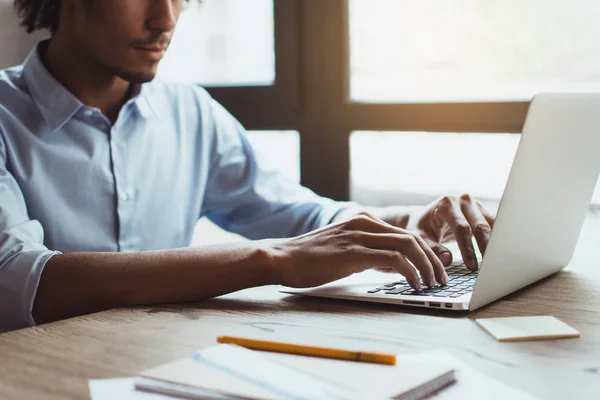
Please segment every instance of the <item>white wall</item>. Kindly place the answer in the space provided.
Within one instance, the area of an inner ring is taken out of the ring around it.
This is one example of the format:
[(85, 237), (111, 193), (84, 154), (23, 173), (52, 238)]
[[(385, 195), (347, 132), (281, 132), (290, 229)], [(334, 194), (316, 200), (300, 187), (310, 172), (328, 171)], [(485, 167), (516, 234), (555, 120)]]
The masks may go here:
[(13, 0), (0, 0), (0, 68), (4, 68), (22, 63), (32, 47), (41, 38), (47, 34), (43, 32), (36, 32), (30, 35), (27, 34), (24, 28), (19, 26), (18, 18), (13, 8)]

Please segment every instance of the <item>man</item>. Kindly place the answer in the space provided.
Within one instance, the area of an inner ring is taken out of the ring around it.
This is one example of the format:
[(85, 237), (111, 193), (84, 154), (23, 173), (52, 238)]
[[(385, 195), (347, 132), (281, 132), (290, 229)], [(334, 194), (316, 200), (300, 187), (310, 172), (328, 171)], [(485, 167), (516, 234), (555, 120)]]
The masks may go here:
[[(448, 282), (444, 267), (450, 264), (453, 255), (440, 242), (456, 238), (468, 268), (477, 269), (472, 237), (484, 252), (494, 218), (469, 196), (443, 198), (426, 207), (400, 207), (366, 210), (353, 203), (336, 203), (260, 167), (239, 123), (200, 87), (152, 82), (183, 7), (183, 0), (14, 0), (26, 30), (50, 29), (52, 39), (40, 42), (23, 65), (0, 72), (0, 332), (120, 306), (195, 301), (254, 286), (280, 284), (302, 288), (319, 285), (374, 267), (401, 273), (414, 288)], [(188, 249), (194, 225), (202, 215), (224, 228), (255, 240), (242, 243)]]

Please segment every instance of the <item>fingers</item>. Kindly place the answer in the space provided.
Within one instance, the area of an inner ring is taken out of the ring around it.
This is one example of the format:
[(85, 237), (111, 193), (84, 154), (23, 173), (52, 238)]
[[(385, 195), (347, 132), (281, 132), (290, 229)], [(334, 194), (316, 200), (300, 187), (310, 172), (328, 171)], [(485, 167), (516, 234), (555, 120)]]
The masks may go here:
[[(441, 283), (447, 280), (443, 266), (431, 249), (429, 249), (425, 242), (411, 234), (403, 234), (389, 233), (377, 234), (363, 232), (356, 233), (357, 237), (356, 242), (371, 249), (378, 249), (397, 252), (407, 258), (419, 271), (422, 279), (425, 284), (430, 287), (435, 285), (435, 278), (439, 276), (439, 282)], [(397, 264), (405, 269), (405, 264), (401, 261)], [(435, 268), (432, 260), (436, 260)], [(425, 246), (428, 251), (424, 250)], [(436, 274), (435, 270), (439, 271)], [(409, 281), (414, 288), (413, 284)]]
[(403, 255), (397, 252), (392, 252), (388, 251), (391, 257), (395, 258), (395, 262), (392, 266), (396, 271), (405, 277), (410, 286), (414, 289), (419, 290), (421, 289), (421, 285), (419, 277), (414, 268), (407, 260)]
[(397, 251), (381, 249), (375, 249), (359, 246), (353, 248), (356, 253), (352, 256), (363, 260), (349, 272), (345, 272), (344, 277), (353, 273), (360, 272), (367, 268), (375, 269), (382, 272), (399, 273), (404, 276), (411, 287), (417, 290), (421, 288), (420, 278), (415, 269), (402, 253)]
[(389, 273), (398, 273), (396, 270), (390, 267), (375, 267), (371, 269), (378, 271), (378, 272)]
[(417, 290), (421, 290), (421, 285), (419, 276), (414, 268), (404, 255), (397, 251), (366, 249), (367, 254), (372, 254), (374, 259), (377, 263), (375, 269), (385, 272), (392, 272), (399, 273), (404, 276), (411, 287)]
[[(427, 256), (433, 267), (435, 278), (436, 281), (442, 285), (447, 285), (448, 281), (448, 277), (444, 265), (441, 260), (434, 251), (424, 239), (420, 235), (415, 235), (415, 237), (419, 243), (419, 244)], [(431, 282), (433, 283), (428, 286), (434, 286), (435, 282)]]
[[(401, 249), (397, 249), (409, 257), (410, 260), (421, 273), (424, 283), (429, 286), (434, 286), (436, 281), (445, 286), (449, 280), (443, 264), (436, 252), (433, 251), (425, 240), (417, 234), (409, 232), (405, 230), (386, 223), (378, 219), (369, 219), (365, 217), (360, 217), (348, 224), (348, 228), (353, 229), (362, 229), (363, 232), (369, 232), (377, 234), (377, 240), (380, 240), (380, 234), (405, 235), (412, 236), (424, 253), (429, 263), (423, 263), (422, 253), (414, 253), (412, 257)], [(452, 258), (450, 251), (441, 245), (441, 247), (444, 251), (440, 253), (447, 259), (449, 265)], [(396, 238), (392, 237), (386, 244), (389, 246), (397, 245)], [(381, 246), (381, 242), (377, 242), (376, 247)]]
[(477, 271), (478, 265), (473, 242), (472, 229), (466, 217), (464, 216), (458, 201), (449, 197), (443, 197), (438, 207), (437, 218), (448, 225), (453, 232), (461, 253), (463, 260), (468, 268), (473, 271)]
[(477, 204), (480, 211), (490, 226), (492, 229), (493, 227), (495, 222), (496, 216), (490, 212), (478, 201), (476, 201)]
[(472, 200), (470, 196), (464, 195), (460, 198), (461, 209), (468, 222), (471, 227), (481, 253), (484, 254), (490, 238), (492, 228), (482, 211), (483, 208), (476, 202)]
[(446, 267), (450, 266), (453, 260), (452, 252), (447, 248), (441, 244), (432, 239), (428, 238), (423, 238), (428, 245), (438, 257), (444, 266)]

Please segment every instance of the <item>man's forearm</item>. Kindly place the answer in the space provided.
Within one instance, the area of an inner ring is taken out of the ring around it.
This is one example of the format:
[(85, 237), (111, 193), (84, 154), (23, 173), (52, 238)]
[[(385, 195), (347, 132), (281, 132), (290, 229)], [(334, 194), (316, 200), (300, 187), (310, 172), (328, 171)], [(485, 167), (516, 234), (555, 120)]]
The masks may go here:
[(196, 248), (132, 253), (74, 253), (53, 256), (47, 263), (41, 278), (33, 310), (33, 317), (38, 324), (122, 306), (196, 301), (251, 287), (277, 283), (270, 254), (259, 241)]

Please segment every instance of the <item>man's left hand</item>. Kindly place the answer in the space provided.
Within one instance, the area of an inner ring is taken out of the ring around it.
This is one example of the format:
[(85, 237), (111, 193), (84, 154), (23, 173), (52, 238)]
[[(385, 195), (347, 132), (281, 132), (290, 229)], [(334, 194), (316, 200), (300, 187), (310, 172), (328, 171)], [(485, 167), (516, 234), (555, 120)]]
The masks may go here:
[(474, 236), (480, 252), (484, 253), (488, 244), (495, 217), (477, 201), (467, 194), (458, 197), (452, 196), (445, 196), (424, 207), (410, 207), (408, 214), (405, 207), (390, 207), (381, 209), (373, 214), (393, 225), (400, 226), (408, 230), (417, 232), (435, 252), (446, 267), (452, 263), (452, 252), (441, 244), (449, 241), (456, 240), (464, 262), (468, 269), (475, 271), (479, 268), (473, 241)]

